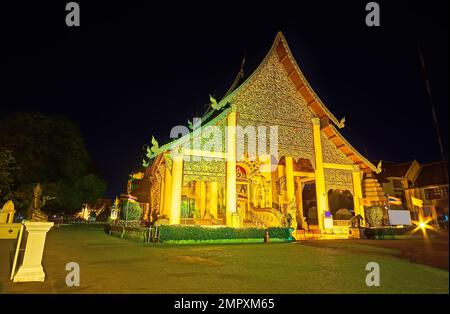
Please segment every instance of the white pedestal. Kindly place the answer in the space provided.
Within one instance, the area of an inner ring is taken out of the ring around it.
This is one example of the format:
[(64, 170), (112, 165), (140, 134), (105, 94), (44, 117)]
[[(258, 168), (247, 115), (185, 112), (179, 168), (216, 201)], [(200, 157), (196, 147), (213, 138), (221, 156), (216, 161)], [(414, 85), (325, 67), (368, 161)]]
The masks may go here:
[(24, 223), (27, 233), (28, 233), (24, 256), (22, 264), (19, 268), (13, 279), (13, 282), (25, 282), (36, 281), (43, 282), (45, 278), (45, 274), (42, 265), (42, 259), (46, 237), (47, 233), (54, 224), (53, 222), (37, 222), (29, 221)]

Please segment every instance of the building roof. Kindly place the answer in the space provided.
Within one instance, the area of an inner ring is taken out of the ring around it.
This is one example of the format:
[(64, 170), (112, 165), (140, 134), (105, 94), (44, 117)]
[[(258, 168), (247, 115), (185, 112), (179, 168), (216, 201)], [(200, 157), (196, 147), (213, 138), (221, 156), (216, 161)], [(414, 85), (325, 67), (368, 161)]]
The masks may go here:
[(398, 178), (400, 178), (405, 177), (408, 171), (412, 165), (414, 161), (415, 160), (411, 161), (399, 163), (386, 161), (383, 161), (383, 165), (382, 170), (377, 176), (378, 181), (381, 182), (388, 182), (387, 178), (393, 177)]
[(286, 70), (288, 76), (297, 88), (297, 89), (300, 94), (306, 101), (309, 108), (321, 119), (327, 118), (340, 128), (344, 127), (343, 122), (339, 121), (328, 109), (320, 99), (309, 84), (294, 58), (292, 53), (282, 32), (278, 32), (273, 43), (271, 48), (256, 70), (241, 84), (236, 86), (236, 87), (232, 92), (228, 92), (224, 98), (220, 101), (220, 105), (224, 105), (230, 101), (233, 97), (236, 94), (252, 81), (252, 77), (256, 75), (265, 64), (268, 58), (274, 53), (276, 53), (280, 62)]
[[(276, 54), (280, 63), (282, 64), (288, 76), (295, 86), (298, 92), (305, 100), (309, 109), (321, 120), (321, 129), (332, 143), (363, 171), (379, 173), (382, 170), (376, 167), (356, 150), (337, 130), (344, 127), (345, 119), (338, 120), (328, 109), (311, 87), (295, 60), (284, 36), (281, 32), (278, 32), (271, 48), (264, 59), (253, 73), (239, 85), (243, 77), (241, 72), (226, 95), (218, 104), (219, 110), (212, 110), (209, 108), (202, 118), (202, 123), (213, 124), (216, 119), (226, 113), (231, 109), (229, 105), (234, 96), (252, 82), (252, 79), (263, 67), (271, 55)], [(162, 146), (155, 154), (156, 155), (168, 150), (177, 142), (181, 142), (184, 137), (182, 137)], [(196, 130), (189, 133), (194, 135)]]
[(271, 48), (264, 59), (255, 71), (241, 84), (236, 87), (236, 89), (228, 93), (219, 103), (223, 106), (231, 101), (237, 93), (251, 83), (252, 79), (260, 70), (265, 64), (271, 55), (275, 53), (279, 61), (283, 66), (288, 76), (291, 80), (299, 93), (305, 100), (310, 110), (321, 120), (321, 128), (324, 132), (330, 141), (354, 163), (358, 165), (362, 171), (379, 173), (382, 170), (376, 167), (356, 150), (340, 133), (336, 128), (342, 129), (345, 125), (345, 119), (338, 120), (329, 110), (314, 91), (306, 79), (299, 67), (292, 53), (282, 32), (278, 32)]
[(420, 172), (414, 184), (414, 187), (423, 187), (427, 186), (436, 185), (448, 184), (448, 161), (439, 161), (441, 162), (436, 162), (422, 165)]

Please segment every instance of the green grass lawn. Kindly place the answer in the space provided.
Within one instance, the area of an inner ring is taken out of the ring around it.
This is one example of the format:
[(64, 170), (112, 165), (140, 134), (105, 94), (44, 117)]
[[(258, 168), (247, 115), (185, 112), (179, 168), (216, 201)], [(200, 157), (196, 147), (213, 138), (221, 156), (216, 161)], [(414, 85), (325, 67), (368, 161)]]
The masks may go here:
[[(295, 293), (449, 293), (449, 278), (448, 271), (410, 262), (406, 259), (395, 257), (395, 250), (360, 244), (353, 242), (351, 251), (338, 247), (317, 247), (301, 243), (255, 244), (168, 245), (139, 243), (106, 235), (102, 229), (85, 226), (63, 226), (59, 229), (51, 230), (48, 235), (43, 263), (48, 277), (44, 283), (26, 283), (14, 284), (9, 281), (7, 272), (3, 266), (0, 275), (0, 293)], [(64, 266), (70, 262), (78, 262), (81, 270), (81, 286), (69, 288), (65, 284), (66, 271)], [(380, 264), (381, 280), (381, 287), (367, 287), (365, 283), (366, 272), (365, 267), (368, 262), (376, 262)], [(0, 249), (5, 250), (5, 244)]]

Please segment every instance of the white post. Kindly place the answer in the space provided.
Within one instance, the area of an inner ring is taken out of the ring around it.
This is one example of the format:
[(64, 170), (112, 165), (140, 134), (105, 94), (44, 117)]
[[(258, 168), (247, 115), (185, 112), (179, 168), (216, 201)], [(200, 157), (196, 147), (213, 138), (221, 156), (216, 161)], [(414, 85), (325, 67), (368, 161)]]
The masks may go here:
[(45, 278), (45, 273), (42, 264), (42, 260), (45, 242), (47, 233), (54, 224), (53, 222), (38, 222), (28, 221), (24, 223), (26, 230), (28, 233), (24, 256), (22, 265), (19, 268), (13, 279), (13, 282), (25, 282), (36, 281), (43, 282)]

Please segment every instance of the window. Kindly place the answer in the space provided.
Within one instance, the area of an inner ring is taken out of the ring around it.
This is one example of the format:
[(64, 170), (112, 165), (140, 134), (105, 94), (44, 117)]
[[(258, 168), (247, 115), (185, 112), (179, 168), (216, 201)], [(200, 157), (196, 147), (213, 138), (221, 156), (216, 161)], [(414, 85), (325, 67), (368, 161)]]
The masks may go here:
[(393, 179), (393, 185), (394, 189), (402, 189), (403, 185), (402, 187), (402, 183), (401, 179)]
[(441, 192), (442, 190), (442, 198), (444, 199), (448, 199), (448, 191), (449, 187), (447, 186), (443, 187), (442, 186)]
[(441, 190), (438, 188), (429, 188), (424, 190), (425, 196), (426, 199), (429, 200), (438, 199), (442, 199)]

